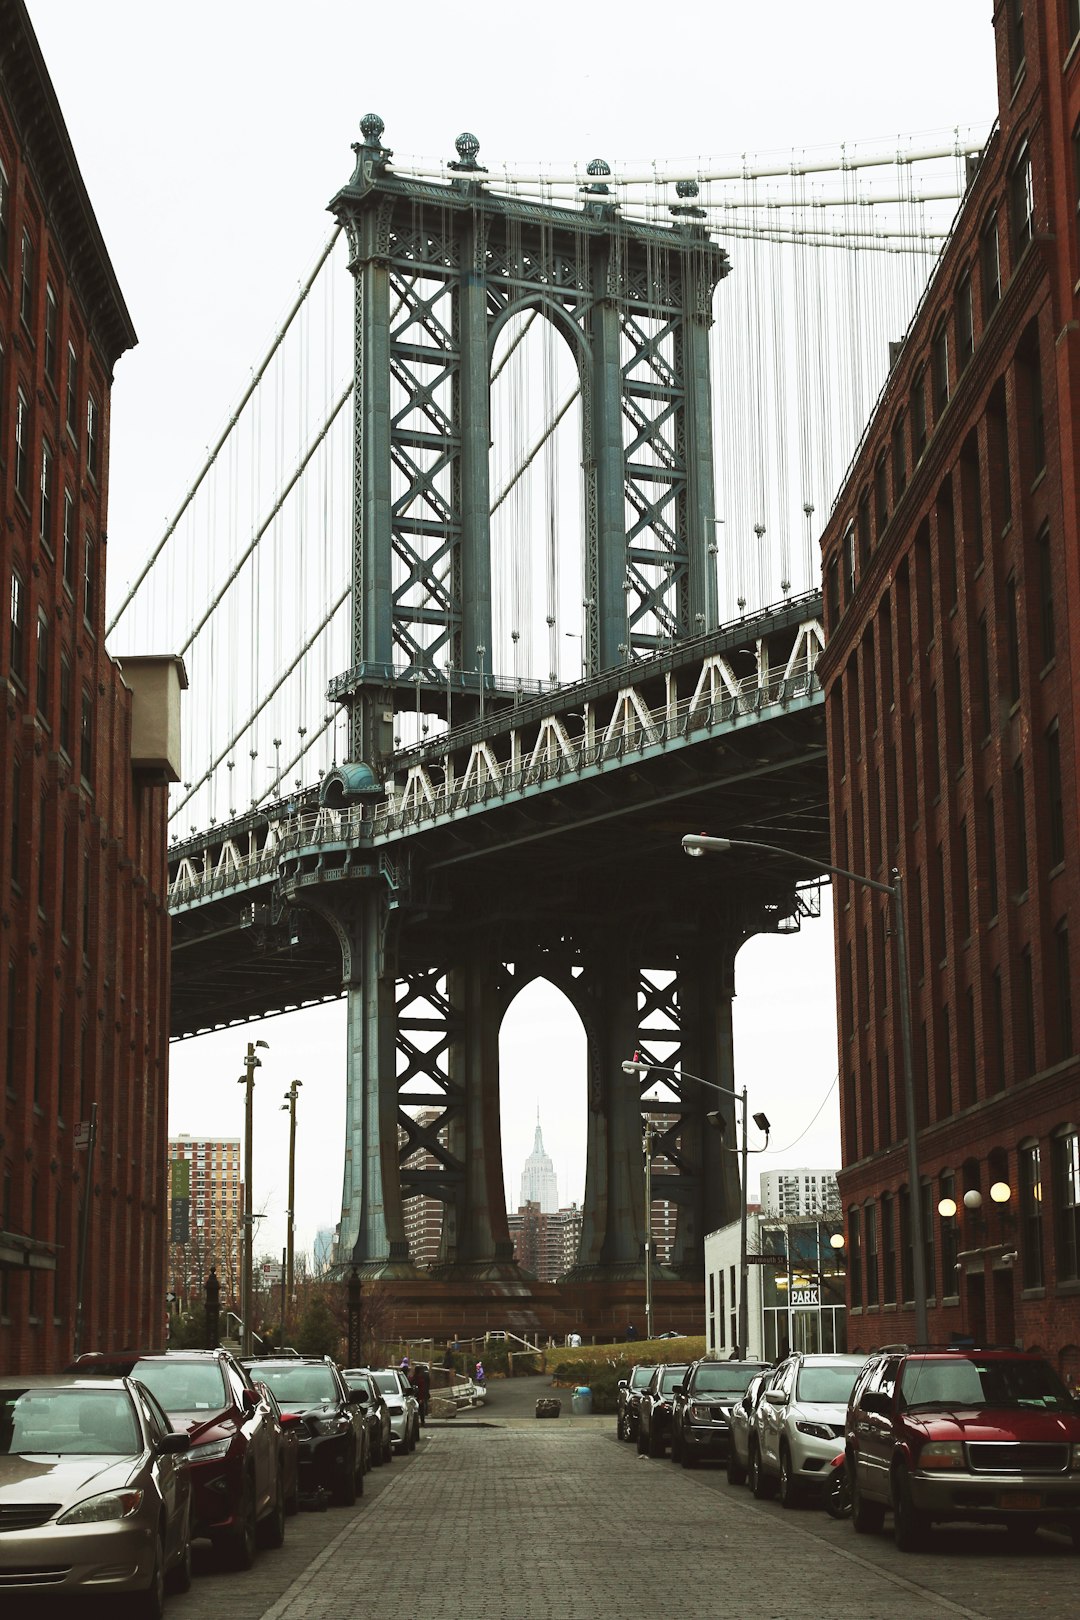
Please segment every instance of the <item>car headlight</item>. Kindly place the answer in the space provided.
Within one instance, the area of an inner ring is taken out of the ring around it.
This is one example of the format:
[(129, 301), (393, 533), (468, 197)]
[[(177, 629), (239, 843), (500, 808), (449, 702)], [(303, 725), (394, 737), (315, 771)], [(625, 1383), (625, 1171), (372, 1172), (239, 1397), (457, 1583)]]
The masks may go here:
[(58, 1517), (57, 1523), (66, 1525), (123, 1519), (136, 1513), (142, 1505), (144, 1494), (141, 1490), (126, 1490), (105, 1493), (89, 1498)]
[(349, 1426), (348, 1420), (337, 1417), (320, 1417), (309, 1419), (311, 1431), (316, 1434), (331, 1435), (345, 1431)]
[(391, 1416), (398, 1416), (402, 1414), (404, 1409), (402, 1405), (388, 1403), (387, 1410)]
[(692, 1420), (697, 1421), (710, 1421), (714, 1409), (706, 1404), (691, 1404), (690, 1409), (690, 1415)]
[(221, 1440), (203, 1443), (190, 1448), (186, 1455), (190, 1461), (201, 1462), (222, 1458), (227, 1455), (232, 1444), (232, 1437)]
[(927, 1442), (919, 1453), (918, 1465), (921, 1469), (940, 1470), (960, 1469), (964, 1466), (964, 1448), (962, 1442)]
[(810, 1436), (827, 1440), (831, 1440), (833, 1436), (831, 1428), (823, 1423), (808, 1421), (796, 1421), (795, 1426), (797, 1431)]

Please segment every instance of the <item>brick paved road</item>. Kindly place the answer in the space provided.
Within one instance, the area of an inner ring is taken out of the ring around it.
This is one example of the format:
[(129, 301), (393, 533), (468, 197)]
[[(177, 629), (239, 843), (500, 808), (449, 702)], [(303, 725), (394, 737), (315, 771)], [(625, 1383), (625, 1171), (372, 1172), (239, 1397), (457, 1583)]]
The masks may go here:
[(291, 1519), (285, 1549), (264, 1554), (247, 1576), (206, 1572), (187, 1597), (169, 1600), (174, 1620), (347, 1620), (576, 1620), (787, 1620), (808, 1615), (818, 1620), (1052, 1620), (1077, 1614), (1075, 1556), (1065, 1542), (1043, 1537), (1036, 1553), (1016, 1553), (1003, 1536), (974, 1531), (937, 1531), (932, 1553), (911, 1558), (898, 1553), (888, 1537), (863, 1538), (812, 1508), (789, 1514), (731, 1487), (716, 1467), (688, 1473), (614, 1441), (612, 1419), (537, 1421), (509, 1416), (492, 1404), (484, 1426), (429, 1428), (416, 1455), (368, 1476), (367, 1493), (357, 1508)]

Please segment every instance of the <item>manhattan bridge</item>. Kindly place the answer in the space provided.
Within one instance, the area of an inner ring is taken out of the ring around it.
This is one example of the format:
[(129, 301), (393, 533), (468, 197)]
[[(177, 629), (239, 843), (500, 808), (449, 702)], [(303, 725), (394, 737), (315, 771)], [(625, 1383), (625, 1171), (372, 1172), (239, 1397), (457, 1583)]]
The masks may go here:
[[(818, 904), (804, 858), (829, 861), (817, 534), (935, 262), (983, 141), (960, 130), (934, 141), (651, 166), (485, 167), (476, 137), (461, 134), (449, 161), (395, 157), (378, 116), (364, 116), (352, 174), (329, 204), (336, 224), (208, 458), (109, 624), (113, 652), (175, 649), (189, 664), (184, 778), (172, 797), (173, 1036), (184, 1037), (344, 996), (347, 1001), (345, 1163), (339, 1255), (372, 1276), (410, 1277), (404, 1201), (423, 1194), (443, 1203), (442, 1278), (517, 1280), (503, 1198), (498, 1027), (514, 996), (539, 976), (561, 989), (587, 1033), (587, 1161), (578, 1279), (617, 1279), (638, 1273), (644, 1240), (641, 1113), (663, 1108), (653, 1194), (678, 1206), (674, 1275), (698, 1278), (704, 1233), (736, 1217), (740, 1193), (734, 1157), (704, 1119), (716, 1100), (688, 1077), (734, 1086), (731, 1009), (736, 951), (755, 932), (793, 930)], [(680, 836), (705, 829), (791, 848), (800, 861), (686, 861)], [(658, 1105), (620, 1067), (632, 1052), (675, 1070)]]

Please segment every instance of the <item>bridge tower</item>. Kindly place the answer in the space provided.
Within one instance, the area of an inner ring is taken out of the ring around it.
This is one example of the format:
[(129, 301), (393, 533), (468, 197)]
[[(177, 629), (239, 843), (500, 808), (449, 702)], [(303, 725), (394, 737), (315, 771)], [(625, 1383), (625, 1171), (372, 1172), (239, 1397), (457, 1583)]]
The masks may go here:
[[(378, 116), (364, 117), (353, 176), (329, 205), (347, 233), (355, 292), (355, 398), (351, 666), (330, 688), (348, 716), (349, 761), (326, 777), (323, 801), (334, 808), (386, 795), (395, 747), (395, 716), (408, 708), (438, 713), (452, 694), (456, 722), (493, 723), (519, 696), (484, 655), (493, 646), (489, 468), (491, 355), (500, 330), (523, 311), (538, 311), (559, 329), (573, 354), (580, 383), (584, 490), (584, 670), (594, 678), (718, 626), (708, 334), (714, 292), (729, 263), (701, 224), (688, 186), (669, 226), (624, 220), (596, 160), (577, 210), (498, 196), (486, 181), (474, 136), (461, 135), (448, 184), (396, 175)], [(565, 989), (589, 1035), (589, 1152), (579, 1276), (619, 1278), (641, 1268), (644, 1231), (640, 1093), (619, 1062), (658, 1037), (687, 1070), (732, 1085), (730, 1007), (734, 954), (760, 914), (722, 908), (651, 958), (648, 929), (629, 938), (595, 909), (540, 937), (510, 897), (497, 913), (461, 887), (452, 892), (400, 841), (378, 843), (286, 893), (328, 919), (341, 945), (348, 1010), (347, 1142), (340, 1253), (373, 1275), (410, 1275), (402, 1200), (421, 1191), (444, 1201), (443, 1275), (497, 1280), (517, 1277), (505, 1216), (499, 1118), (498, 1028), (515, 990), (539, 973)], [(675, 1270), (697, 1277), (705, 1232), (738, 1212), (736, 1161), (703, 1122), (717, 1095), (687, 1084), (665, 1108), (676, 1121), (657, 1148), (679, 1172), (657, 1180), (656, 1195), (680, 1202)], [(423, 1147), (438, 1168), (407, 1166)], [(405, 1108), (428, 1110), (422, 1127)], [(659, 899), (655, 939), (665, 933)], [(662, 984), (644, 970), (665, 966)]]

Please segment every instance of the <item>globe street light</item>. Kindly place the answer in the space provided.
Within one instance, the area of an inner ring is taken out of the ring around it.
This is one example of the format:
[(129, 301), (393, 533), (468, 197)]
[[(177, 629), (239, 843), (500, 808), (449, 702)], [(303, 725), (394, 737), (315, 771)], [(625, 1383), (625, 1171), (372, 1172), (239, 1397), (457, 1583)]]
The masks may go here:
[[(747, 1134), (747, 1092), (745, 1087), (738, 1091), (672, 1066), (641, 1061), (636, 1057), (621, 1064), (623, 1072), (646, 1079), (651, 1073), (671, 1075), (684, 1080), (690, 1080), (741, 1101), (741, 1150), (741, 1157), (740, 1242), (740, 1291), (737, 1359), (744, 1359), (747, 1353), (748, 1313), (747, 1202), (748, 1147)], [(646, 1313), (651, 1316), (651, 1178), (647, 1187), (646, 1280)], [(770, 1124), (764, 1113), (756, 1113), (753, 1121), (768, 1139)], [(647, 1147), (647, 1171), (649, 1154)]]
[(898, 1000), (901, 1034), (903, 1088), (907, 1134), (910, 1221), (913, 1253), (912, 1275), (915, 1298), (915, 1342), (925, 1345), (929, 1342), (927, 1314), (927, 1286), (913, 1068), (911, 1006), (906, 939), (906, 924), (902, 878), (898, 869), (892, 871), (893, 883), (887, 884), (850, 870), (822, 863), (812, 856), (771, 844), (748, 840), (700, 835), (685, 835), (681, 845), (687, 854), (695, 857), (710, 853), (725, 853), (735, 849), (755, 850), (803, 863), (818, 872), (827, 872), (888, 896), (892, 903), (895, 928), (898, 974)]

